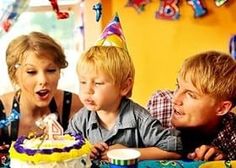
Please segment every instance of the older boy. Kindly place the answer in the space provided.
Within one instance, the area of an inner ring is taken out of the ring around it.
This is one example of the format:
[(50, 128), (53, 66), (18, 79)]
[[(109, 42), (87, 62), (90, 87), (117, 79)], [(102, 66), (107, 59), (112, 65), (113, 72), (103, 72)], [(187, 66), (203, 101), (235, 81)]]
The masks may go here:
[(168, 90), (156, 92), (149, 101), (148, 108), (153, 116), (157, 118), (167, 127), (174, 127), (181, 130), (184, 144), (184, 150), (188, 157), (189, 158), (197, 160), (217, 160), (225, 158), (226, 159), (236, 159), (236, 115), (230, 112), (236, 103), (236, 63), (229, 55), (214, 51), (208, 51), (186, 59), (179, 73), (177, 80), (177, 88), (174, 93)]

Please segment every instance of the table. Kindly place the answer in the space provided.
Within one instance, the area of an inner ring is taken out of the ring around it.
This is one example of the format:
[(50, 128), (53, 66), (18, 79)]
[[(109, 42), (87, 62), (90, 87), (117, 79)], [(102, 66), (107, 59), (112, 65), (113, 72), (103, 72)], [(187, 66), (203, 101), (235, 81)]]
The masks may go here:
[[(140, 161), (138, 164), (138, 168), (236, 168), (236, 160), (228, 161), (201, 161), (183, 160), (146, 160), (144, 161)], [(93, 167), (96, 168), (98, 167), (101, 168), (109, 168), (109, 166), (107, 163), (103, 163), (98, 166)]]
[[(140, 161), (138, 164), (138, 168), (199, 168), (200, 165), (206, 162), (202, 161), (198, 161), (182, 160), (143, 160), (145, 161)], [(94, 166), (94, 168), (96, 167), (103, 168), (109, 168), (109, 165), (105, 163), (102, 163), (98, 166)]]

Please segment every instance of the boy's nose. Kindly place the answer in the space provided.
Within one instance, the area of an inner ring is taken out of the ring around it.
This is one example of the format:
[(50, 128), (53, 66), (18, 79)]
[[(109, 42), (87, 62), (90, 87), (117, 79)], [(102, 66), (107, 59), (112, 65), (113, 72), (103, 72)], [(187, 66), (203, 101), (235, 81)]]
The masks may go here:
[(89, 94), (93, 94), (94, 92), (94, 90), (91, 84), (88, 84), (86, 88), (86, 93)]

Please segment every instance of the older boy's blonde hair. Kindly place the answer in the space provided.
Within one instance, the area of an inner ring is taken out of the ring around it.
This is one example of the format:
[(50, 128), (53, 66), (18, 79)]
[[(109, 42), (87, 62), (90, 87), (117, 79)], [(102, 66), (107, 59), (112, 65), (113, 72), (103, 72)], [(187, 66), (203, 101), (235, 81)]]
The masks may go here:
[(64, 68), (68, 66), (64, 52), (61, 46), (53, 39), (49, 36), (40, 32), (31, 32), (30, 34), (26, 35), (21, 35), (17, 37), (10, 42), (6, 51), (6, 61), (8, 68), (8, 72), (10, 79), (13, 84), (17, 84), (16, 74), (17, 68), (28, 55), (43, 56), (50, 57), (59, 67), (60, 68)]
[(201, 53), (192, 57), (186, 59), (183, 64), (179, 74), (184, 80), (190, 79), (193, 85), (204, 94), (210, 95), (218, 100), (230, 100), (233, 104), (234, 107), (236, 103), (236, 61), (230, 56), (224, 53), (219, 52), (215, 51), (209, 51), (207, 52)]
[(78, 62), (77, 67), (77, 71), (79, 75), (80, 73), (81, 72), (86, 71), (93, 70), (97, 71), (100, 70), (104, 73), (105, 73), (110, 77), (114, 84), (120, 86), (125, 83), (128, 79), (132, 80), (131, 86), (132, 85), (131, 89), (127, 95), (129, 98), (132, 94), (132, 90), (135, 73), (135, 71), (133, 63), (129, 54), (125, 49), (117, 47), (111, 46), (93, 46), (81, 56)]

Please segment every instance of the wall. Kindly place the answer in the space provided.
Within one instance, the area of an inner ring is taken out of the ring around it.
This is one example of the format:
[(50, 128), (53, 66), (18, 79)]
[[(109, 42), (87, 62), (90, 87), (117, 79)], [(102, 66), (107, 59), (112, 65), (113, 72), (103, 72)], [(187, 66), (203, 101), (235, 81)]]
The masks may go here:
[[(101, 22), (102, 28), (111, 19), (115, 12), (118, 12), (122, 26), (127, 42), (128, 48), (134, 62), (136, 70), (136, 75), (132, 99), (145, 106), (152, 93), (159, 89), (174, 89), (177, 73), (182, 63), (185, 58), (199, 52), (207, 50), (217, 50), (225, 52), (228, 52), (229, 40), (232, 35), (236, 33), (236, 2), (232, 0), (228, 0), (226, 5), (219, 7), (215, 6), (214, 0), (204, 2), (208, 10), (208, 14), (201, 18), (193, 18), (194, 13), (193, 9), (188, 5), (186, 1), (180, 1), (180, 19), (175, 21), (159, 20), (155, 18), (155, 11), (159, 9), (160, 1), (158, 0), (154, 0), (145, 7), (145, 12), (138, 14), (133, 7), (124, 7), (128, 0), (103, 0), (103, 19)], [(93, 41), (98, 37), (94, 36), (87, 41)]]

